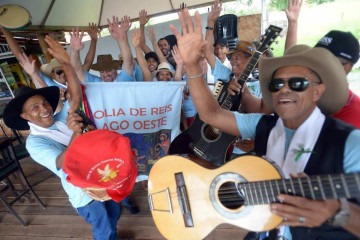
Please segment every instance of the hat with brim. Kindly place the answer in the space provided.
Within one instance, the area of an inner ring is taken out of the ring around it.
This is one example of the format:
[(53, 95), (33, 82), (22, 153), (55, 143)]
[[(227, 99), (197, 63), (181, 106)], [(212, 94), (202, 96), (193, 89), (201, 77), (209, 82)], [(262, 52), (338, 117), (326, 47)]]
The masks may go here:
[(227, 55), (227, 58), (230, 59), (233, 53), (239, 52), (240, 51), (252, 55), (256, 49), (255, 45), (253, 43), (246, 41), (240, 40), (234, 49), (230, 50)]
[(7, 105), (4, 110), (3, 117), (4, 122), (9, 128), (17, 130), (29, 130), (28, 121), (24, 119), (20, 116), (22, 112), (23, 104), (31, 97), (37, 95), (42, 95), (50, 104), (52, 108), (53, 112), (55, 112), (57, 106), (59, 101), (60, 92), (58, 87), (54, 86), (50, 86), (52, 87), (48, 87), (37, 89), (33, 89), (29, 87), (21, 87), (16, 91), (15, 98), (10, 101)]
[(112, 56), (113, 55), (107, 54), (105, 55), (98, 55), (97, 58), (97, 63), (91, 65), (90, 67), (92, 70), (99, 71), (106, 71), (114, 69), (119, 69), (121, 65), (121, 62), (118, 60), (114, 60)]
[(316, 47), (322, 47), (327, 49), (332, 52), (335, 56), (343, 58), (353, 63), (354, 65), (359, 59), (359, 53), (360, 49), (359, 40), (350, 32), (346, 32), (334, 30), (326, 34), (315, 46)]
[(137, 175), (137, 167), (134, 160), (134, 155), (132, 151), (129, 138), (124, 136), (119, 133), (109, 130), (102, 129), (90, 131), (75, 138), (66, 151), (63, 167), (64, 172), (67, 173), (67, 181), (78, 187), (89, 189), (104, 189), (112, 200), (119, 202), (131, 193), (134, 186)]
[(157, 69), (158, 70), (154, 71), (154, 76), (158, 76), (156, 75), (161, 71), (169, 71), (172, 75), (173, 78), (175, 75), (175, 71), (171, 69), (171, 67), (169, 63), (167, 62), (163, 62), (159, 64)]
[(61, 63), (57, 60), (53, 58), (50, 62), (51, 63), (45, 64), (43, 64), (40, 69), (44, 74), (51, 78), (51, 74), (53, 70), (53, 69), (57, 68), (61, 68), (62, 67)]
[(269, 81), (273, 78), (274, 74), (279, 68), (289, 66), (301, 66), (306, 67), (317, 73), (321, 79), (322, 83), (326, 85), (326, 90), (317, 103), (318, 106), (324, 114), (329, 115), (338, 111), (345, 105), (348, 97), (348, 87), (346, 79), (346, 74), (339, 60), (329, 51), (323, 48), (312, 48), (306, 45), (297, 45), (288, 49), (282, 57), (271, 58), (267, 57), (261, 57), (259, 63), (259, 75), (262, 93), (265, 104), (275, 111), (272, 102), (272, 95), (267, 86)]

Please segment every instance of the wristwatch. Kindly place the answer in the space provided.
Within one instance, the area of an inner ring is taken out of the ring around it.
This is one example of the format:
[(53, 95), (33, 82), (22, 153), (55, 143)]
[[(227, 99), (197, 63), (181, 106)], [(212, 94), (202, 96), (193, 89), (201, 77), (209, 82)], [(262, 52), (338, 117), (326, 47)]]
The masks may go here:
[(206, 26), (205, 29), (210, 30), (214, 30), (214, 28), (212, 27)]
[(330, 225), (338, 227), (346, 225), (349, 219), (350, 215), (349, 208), (349, 204), (347, 200), (348, 199), (342, 198), (338, 201), (340, 201), (340, 210), (331, 218), (328, 221)]

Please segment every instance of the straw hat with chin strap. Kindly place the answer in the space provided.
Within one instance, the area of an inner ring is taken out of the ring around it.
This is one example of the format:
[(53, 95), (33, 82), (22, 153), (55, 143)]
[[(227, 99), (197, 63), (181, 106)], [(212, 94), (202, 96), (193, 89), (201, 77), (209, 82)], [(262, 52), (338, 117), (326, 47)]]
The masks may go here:
[(326, 90), (319, 100), (317, 104), (320, 109), (324, 114), (329, 115), (338, 111), (345, 105), (348, 97), (348, 87), (345, 70), (338, 59), (329, 51), (323, 48), (312, 48), (306, 45), (297, 45), (288, 49), (282, 57), (261, 57), (259, 64), (259, 75), (262, 93), (264, 102), (275, 112), (272, 102), (272, 96), (267, 86), (268, 82), (272, 79), (277, 69), (287, 66), (303, 66), (308, 68), (317, 73), (321, 79), (322, 83), (326, 85)]

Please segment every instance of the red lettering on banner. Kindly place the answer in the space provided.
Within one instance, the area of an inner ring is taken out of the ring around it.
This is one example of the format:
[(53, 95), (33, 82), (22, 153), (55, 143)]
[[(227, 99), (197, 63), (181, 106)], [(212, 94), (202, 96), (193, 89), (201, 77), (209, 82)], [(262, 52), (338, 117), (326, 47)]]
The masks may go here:
[(114, 130), (125, 130), (129, 128), (130, 124), (127, 120), (124, 120), (120, 122), (114, 121), (110, 122), (109, 124), (105, 123), (103, 127), (103, 129)]
[(122, 108), (119, 108), (117, 114), (117, 116), (124, 115), (122, 116), (126, 116), (126, 115)]
[(170, 104), (166, 106), (156, 107), (151, 108), (151, 115), (156, 115), (163, 114), (167, 112), (170, 112), (172, 109), (172, 104)]
[(146, 108), (137, 108), (139, 109), (135, 108), (130, 108), (130, 115), (133, 116), (144, 116), (148, 115), (146, 113)]
[(117, 109), (119, 110), (113, 109), (108, 110), (106, 109), (102, 110), (98, 110), (93, 113), (95, 119), (100, 119), (106, 117), (116, 117), (121, 115), (125, 116), (126, 115), (122, 108)]
[(142, 129), (145, 130), (149, 130), (161, 127), (167, 125), (167, 118), (166, 116), (159, 119), (153, 120), (135, 121), (133, 124), (134, 129), (138, 130)]

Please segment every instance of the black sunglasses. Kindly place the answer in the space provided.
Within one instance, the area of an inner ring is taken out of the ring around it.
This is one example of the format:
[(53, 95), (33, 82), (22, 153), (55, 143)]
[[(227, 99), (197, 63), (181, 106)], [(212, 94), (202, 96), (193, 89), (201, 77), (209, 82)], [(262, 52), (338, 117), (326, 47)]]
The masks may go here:
[(55, 73), (60, 76), (63, 72), (64, 71), (60, 69), (56, 69), (58, 70), (55, 70)]
[(308, 88), (310, 84), (319, 84), (322, 82), (310, 82), (310, 80), (306, 78), (302, 77), (292, 77), (292, 78), (285, 79), (287, 78), (274, 78), (268, 82), (268, 90), (271, 92), (277, 92), (282, 88), (285, 86), (286, 79), (289, 88), (294, 91), (300, 92), (304, 91)]

